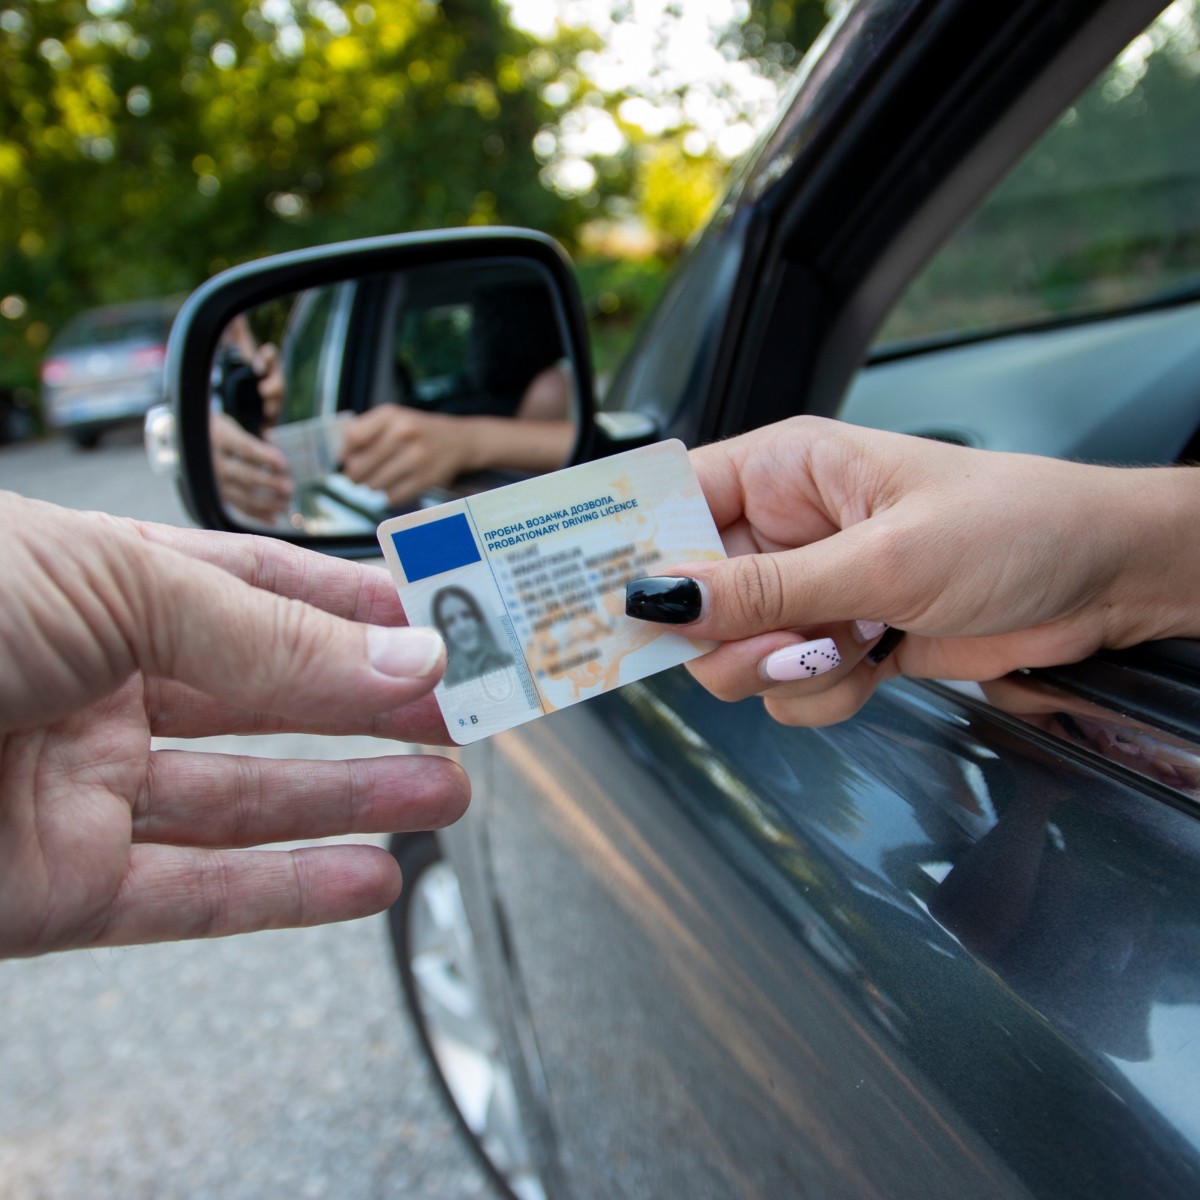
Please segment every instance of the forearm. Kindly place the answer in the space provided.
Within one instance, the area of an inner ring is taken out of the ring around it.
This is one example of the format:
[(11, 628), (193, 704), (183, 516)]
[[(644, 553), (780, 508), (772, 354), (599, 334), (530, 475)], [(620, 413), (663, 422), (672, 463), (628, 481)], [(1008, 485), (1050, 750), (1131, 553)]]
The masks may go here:
[(1110, 482), (1112, 501), (1107, 512), (1097, 513), (1097, 520), (1114, 522), (1119, 530), (1118, 548), (1124, 552), (1124, 560), (1104, 600), (1109, 606), (1105, 645), (1113, 649), (1170, 637), (1200, 637), (1200, 469), (1192, 467), (1134, 469), (1112, 468)]
[[(686, 633), (721, 644), (688, 668), (711, 693), (729, 701), (762, 694), (773, 717), (790, 724), (825, 725), (856, 713), (881, 681), (897, 676), (992, 681), (1016, 669), (1074, 663), (1102, 648), (1121, 648), (1168, 637), (1200, 637), (1200, 469), (1101, 467), (1040, 456), (973, 450), (815, 418), (797, 418), (694, 452), (697, 475), (731, 557), (724, 561), (678, 564), (658, 586), (687, 599)], [(874, 657), (859, 629), (864, 621), (905, 631), (888, 658)], [(680, 625), (674, 610), (644, 602), (657, 593), (634, 580), (640, 589), (634, 617)]]
[(479, 471), (497, 468), (506, 468), (529, 473), (539, 473), (557, 469), (565, 465), (573, 445), (576, 427), (571, 420), (518, 420), (500, 417), (455, 417), (455, 421), (461, 424), (467, 451), (465, 471)]

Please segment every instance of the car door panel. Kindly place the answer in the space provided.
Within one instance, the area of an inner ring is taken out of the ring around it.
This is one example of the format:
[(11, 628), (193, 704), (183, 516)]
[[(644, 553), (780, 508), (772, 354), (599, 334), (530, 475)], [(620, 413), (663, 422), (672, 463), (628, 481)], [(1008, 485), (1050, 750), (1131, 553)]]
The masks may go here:
[[(627, 718), (648, 719), (621, 701), (603, 723), (588, 714), (564, 714), (553, 721), (577, 729), (535, 730), (498, 740), (496, 793), (489, 805), (488, 837), (516, 970), (532, 1016), (558, 1146), (576, 1196), (603, 1196), (864, 1195), (878, 1189), (897, 1167), (929, 1177), (931, 1195), (1019, 1195), (991, 1155), (964, 1127), (923, 1102), (854, 991), (791, 928), (798, 917), (812, 940), (854, 977), (817, 907), (797, 893), (795, 871), (808, 872), (783, 824), (764, 847), (758, 824), (772, 822), (771, 806), (726, 775), (727, 793), (714, 784), (701, 760), (682, 782), (695, 787), (687, 812), (657, 775), (689, 741), (662, 744), (669, 756), (639, 764), (629, 758)], [(764, 852), (785, 862), (767, 874), (749, 868)], [(636, 689), (636, 705), (660, 704), (652, 689)], [(659, 726), (670, 710), (660, 706), (651, 726)]]
[(1196, 1053), (1183, 1054), (1200, 898), (1195, 881), (1200, 835), (1195, 818), (1110, 768), (952, 694), (909, 685), (888, 688), (855, 723), (825, 731), (781, 730), (752, 701), (729, 709), (677, 671), (499, 741), (488, 838), (513, 959), (536, 1032), (549, 1109), (566, 1174), (578, 1196), (894, 1196), (896, 1181), (922, 1180), (923, 1196), (1192, 1195), (1199, 1179), (1184, 1102), (1165, 1103), (1173, 1087), (1193, 1097)]

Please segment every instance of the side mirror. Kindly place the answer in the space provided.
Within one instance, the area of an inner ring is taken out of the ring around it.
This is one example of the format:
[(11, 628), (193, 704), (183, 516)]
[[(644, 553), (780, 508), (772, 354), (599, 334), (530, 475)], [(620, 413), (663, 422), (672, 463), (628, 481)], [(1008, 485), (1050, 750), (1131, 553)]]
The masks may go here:
[(596, 421), (583, 311), (569, 262), (555, 242), (535, 232), (491, 229), (402, 235), (327, 246), (261, 260), (218, 275), (191, 295), (174, 324), (168, 350), (168, 383), (176, 429), (181, 491), (194, 520), (207, 527), (272, 534), (333, 553), (356, 556), (378, 553), (373, 530), (383, 518), (625, 448), (651, 436), (643, 428), (610, 431)]

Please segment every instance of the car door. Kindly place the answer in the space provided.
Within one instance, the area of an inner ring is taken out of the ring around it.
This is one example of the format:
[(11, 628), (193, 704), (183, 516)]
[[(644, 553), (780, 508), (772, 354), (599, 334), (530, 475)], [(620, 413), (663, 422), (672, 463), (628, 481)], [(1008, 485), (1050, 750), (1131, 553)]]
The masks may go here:
[[(487, 883), (525, 1029), (523, 1047), (570, 1196), (1193, 1196), (1200, 1185), (1196, 951), (1200, 936), (1200, 655), (1191, 644), (1165, 644), (979, 688), (903, 680), (886, 686), (854, 721), (821, 731), (774, 725), (756, 701), (723, 705), (677, 670), (494, 739), (481, 766)], [(1194, 313), (1157, 280), (1097, 306), (1098, 273), (1076, 270), (1087, 311), (1030, 312), (947, 331), (944, 311), (963, 312), (961, 291), (914, 333), (911, 306), (929, 292), (929, 274), (961, 268), (962, 243), (930, 256), (1108, 61), (1110, 97), (1171, 41), (1186, 60), (1196, 7), (1179, 4), (1143, 35), (1150, 5), (1021, 4), (985, 20), (967, 4), (878, 4), (854, 8), (809, 69), (794, 105), (676, 288), (617, 388), (618, 403), (649, 406), (665, 429), (696, 440), (809, 410), (970, 442), (1081, 456), (1117, 449), (1167, 462), (1185, 450), (1195, 426)], [(1046, 197), (1017, 191), (1012, 203), (1035, 216)], [(970, 294), (982, 304), (1013, 299), (983, 287)], [(1190, 254), (1185, 216), (1173, 246)], [(1073, 373), (1094, 402), (1078, 404)]]

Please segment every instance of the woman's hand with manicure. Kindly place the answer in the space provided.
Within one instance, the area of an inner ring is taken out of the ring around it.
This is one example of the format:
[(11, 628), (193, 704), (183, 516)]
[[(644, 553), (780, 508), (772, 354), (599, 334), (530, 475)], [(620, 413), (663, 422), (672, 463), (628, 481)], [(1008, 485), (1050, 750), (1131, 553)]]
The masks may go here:
[[(693, 451), (692, 460), (730, 557), (724, 562), (673, 565), (673, 584), (633, 581), (631, 615), (670, 623), (723, 644), (688, 668), (714, 694), (730, 700), (761, 693), (774, 717), (791, 724), (827, 724), (853, 715), (881, 681), (897, 674), (988, 681), (1014, 669), (1077, 661), (1101, 647), (1127, 646), (1156, 637), (1200, 635), (1199, 579), (1200, 473), (1190, 468), (1103, 468), (1033, 456), (979, 451), (805, 416)], [(666, 596), (673, 609), (668, 619), (658, 613)]]

